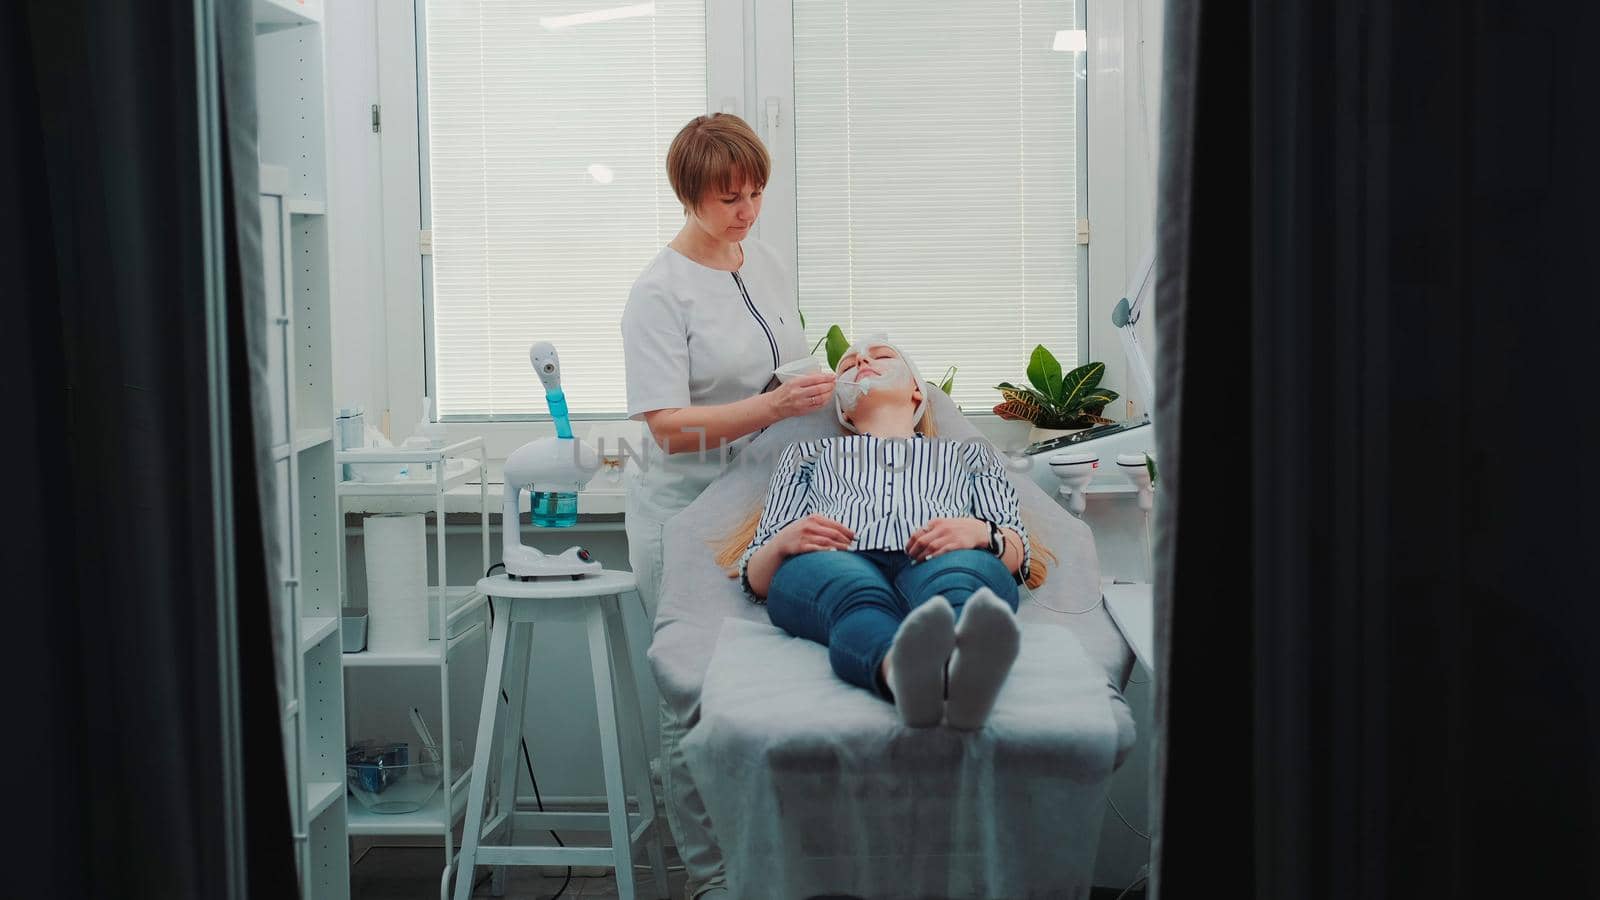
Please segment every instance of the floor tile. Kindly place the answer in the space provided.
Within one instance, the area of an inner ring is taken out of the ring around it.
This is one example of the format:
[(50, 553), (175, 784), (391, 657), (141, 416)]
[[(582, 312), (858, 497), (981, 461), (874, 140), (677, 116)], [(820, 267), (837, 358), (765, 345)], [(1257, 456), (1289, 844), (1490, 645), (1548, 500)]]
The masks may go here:
[[(437, 900), (440, 874), (444, 860), (442, 847), (374, 847), (353, 863), (351, 882), (351, 900)], [(562, 887), (564, 876), (543, 876), (536, 867), (509, 867), (504, 900), (550, 900)], [(598, 877), (573, 877), (559, 900), (608, 900), (619, 897), (614, 874)], [(668, 867), (679, 867), (668, 872), (668, 891), (673, 900), (685, 899), (686, 873), (681, 870), (682, 862), (669, 845), (664, 856)], [(474, 898), (492, 898), (488, 867), (478, 867)], [(635, 869), (636, 884), (640, 898), (654, 898), (649, 870)]]

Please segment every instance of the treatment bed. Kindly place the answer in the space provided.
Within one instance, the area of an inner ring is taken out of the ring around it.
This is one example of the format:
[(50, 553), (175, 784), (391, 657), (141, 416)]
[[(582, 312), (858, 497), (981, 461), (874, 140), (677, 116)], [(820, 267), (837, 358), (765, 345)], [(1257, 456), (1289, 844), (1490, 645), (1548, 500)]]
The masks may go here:
[[(1021, 592), (1022, 650), (987, 726), (979, 732), (905, 728), (890, 705), (832, 674), (825, 647), (788, 636), (714, 563), (711, 545), (760, 503), (782, 447), (795, 440), (842, 433), (830, 408), (778, 423), (761, 434), (698, 499), (669, 522), (664, 532), (662, 583), (649, 659), (668, 715), (677, 722), (682, 752), (665, 754), (681, 816), (697, 816), (714, 837), (732, 897), (1088, 897), (1108, 782), (1135, 742), (1132, 715), (1121, 694), (1134, 660), (1103, 605), (1091, 531), (1022, 473), (1011, 474), (1031, 542), (1056, 556), (1044, 585)], [(940, 438), (979, 441), (980, 435), (943, 393), (930, 391)]]

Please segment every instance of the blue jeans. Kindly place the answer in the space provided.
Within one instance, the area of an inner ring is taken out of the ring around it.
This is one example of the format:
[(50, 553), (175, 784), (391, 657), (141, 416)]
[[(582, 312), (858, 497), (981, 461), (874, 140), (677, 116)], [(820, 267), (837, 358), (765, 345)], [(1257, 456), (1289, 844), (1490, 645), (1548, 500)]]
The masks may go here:
[(1019, 603), (1018, 584), (1000, 559), (981, 549), (950, 551), (927, 561), (915, 562), (904, 551), (820, 551), (801, 554), (785, 560), (776, 571), (768, 588), (767, 605), (771, 622), (793, 635), (827, 645), (833, 670), (842, 679), (892, 701), (888, 688), (879, 677), (880, 667), (900, 625), (910, 611), (936, 595), (943, 595), (959, 617), (968, 597), (980, 587), (988, 587), (1015, 611)]

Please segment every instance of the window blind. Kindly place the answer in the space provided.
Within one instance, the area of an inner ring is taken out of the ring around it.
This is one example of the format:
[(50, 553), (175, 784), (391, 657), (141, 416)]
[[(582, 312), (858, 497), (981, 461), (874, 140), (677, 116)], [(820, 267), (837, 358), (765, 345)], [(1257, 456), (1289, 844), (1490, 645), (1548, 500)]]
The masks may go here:
[(915, 358), (924, 377), (935, 381), (948, 365), (958, 366), (953, 397), (967, 412), (981, 412), (1001, 401), (992, 386), (1001, 381), (1024, 382), (1029, 353), (1041, 342), (1069, 369), (1078, 362), (1077, 127), (1075, 53), (1054, 51), (1055, 32), (1076, 27), (1072, 0), (967, 0), (955, 4), (912, 0), (793, 0), (798, 294), (813, 343), (836, 323), (852, 338), (883, 329)]
[(677, 129), (707, 108), (704, 0), (670, 0), (615, 6), (559, 0), (427, 0), (426, 34), (432, 249), (433, 374), (439, 414), (450, 418), (514, 417), (546, 413), (543, 390), (527, 360), (532, 341), (552, 340), (559, 350), (570, 410), (575, 414), (623, 414), (626, 408), (619, 323), (632, 281), (681, 227), (684, 218), (665, 175), (664, 155)]

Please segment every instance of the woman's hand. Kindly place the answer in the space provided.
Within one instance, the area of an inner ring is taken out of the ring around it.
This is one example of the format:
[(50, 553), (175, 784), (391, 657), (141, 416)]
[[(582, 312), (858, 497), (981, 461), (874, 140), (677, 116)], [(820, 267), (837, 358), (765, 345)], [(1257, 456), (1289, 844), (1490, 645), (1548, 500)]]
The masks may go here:
[(840, 522), (819, 514), (811, 514), (786, 526), (775, 535), (770, 543), (778, 548), (778, 552), (785, 558), (814, 551), (847, 549), (854, 538), (854, 533)]
[(812, 412), (824, 405), (832, 397), (835, 375), (830, 372), (819, 372), (796, 377), (767, 394), (773, 406), (773, 411), (779, 420)]
[(934, 518), (923, 528), (912, 534), (906, 545), (906, 553), (916, 561), (924, 561), (953, 550), (984, 548), (989, 547), (989, 525), (984, 520), (968, 517)]

